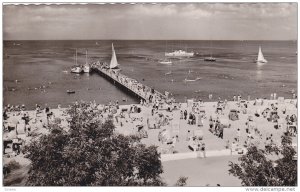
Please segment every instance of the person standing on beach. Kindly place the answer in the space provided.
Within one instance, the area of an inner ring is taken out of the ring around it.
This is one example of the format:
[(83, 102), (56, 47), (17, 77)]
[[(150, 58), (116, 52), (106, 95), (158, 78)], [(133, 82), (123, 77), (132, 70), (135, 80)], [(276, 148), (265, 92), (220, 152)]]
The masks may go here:
[(29, 125), (29, 120), (30, 122), (29, 115), (26, 113), (24, 113), (24, 116), (20, 119), (24, 120), (24, 131), (26, 134), (26, 125)]
[(206, 150), (205, 143), (203, 142), (201, 142), (201, 149), (200, 150), (202, 151), (204, 159), (205, 157), (206, 159)]
[(171, 150), (173, 154), (174, 152), (174, 151), (176, 144), (177, 141), (176, 137), (173, 137), (172, 139)]
[(240, 142), (241, 132), (239, 128), (237, 130), (237, 142)]
[(190, 130), (188, 130), (186, 138), (186, 141), (189, 141), (191, 136)]
[(198, 127), (202, 127), (203, 126), (203, 122), (202, 115), (200, 114), (198, 114)]
[(219, 127), (219, 138), (223, 139), (223, 136), (224, 128), (222, 124), (220, 124)]
[(184, 113), (184, 120), (188, 119), (187, 118), (187, 110), (185, 110)]

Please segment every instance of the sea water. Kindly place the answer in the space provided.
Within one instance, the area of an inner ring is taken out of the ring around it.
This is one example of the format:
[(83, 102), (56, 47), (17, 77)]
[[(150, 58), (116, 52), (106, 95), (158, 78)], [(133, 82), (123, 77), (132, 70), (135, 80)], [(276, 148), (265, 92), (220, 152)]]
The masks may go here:
[[(213, 100), (222, 99), (232, 99), (233, 95), (241, 95), (245, 98), (265, 97), (269, 98), (271, 93), (275, 93), (286, 98), (292, 98), (292, 93), (297, 91), (297, 41), (141, 41), (109, 41), (94, 40), (72, 41), (4, 41), (3, 54), (3, 103), (16, 105), (25, 104), (29, 108), (33, 108), (37, 104), (55, 107), (59, 104), (66, 106), (73, 102), (81, 100), (88, 101), (95, 101), (100, 104), (118, 100), (120, 104), (138, 103), (137, 99), (124, 92), (102, 77), (97, 74), (70, 74), (70, 69), (75, 63), (74, 55), (77, 48), (77, 64), (84, 64), (86, 60), (85, 53), (88, 49), (88, 62), (101, 61), (109, 63), (111, 55), (111, 44), (113, 42), (122, 73), (162, 92), (169, 91), (179, 101), (183, 101), (187, 98), (194, 98), (208, 100), (208, 95), (213, 94)], [(172, 59), (173, 65), (163, 65), (158, 62), (165, 59), (164, 53), (179, 49), (196, 52), (197, 56), (189, 58), (180, 58)], [(261, 46), (264, 56), (269, 62), (263, 65), (257, 65), (254, 61), (257, 57), (259, 45)], [(216, 58), (217, 62), (207, 62), (202, 59), (211, 55)], [(191, 82), (184, 82), (185, 78), (192, 80), (198, 77), (202, 79)], [(66, 90), (74, 90), (76, 94), (67, 94)], [(124, 97), (127, 101), (123, 102)]]

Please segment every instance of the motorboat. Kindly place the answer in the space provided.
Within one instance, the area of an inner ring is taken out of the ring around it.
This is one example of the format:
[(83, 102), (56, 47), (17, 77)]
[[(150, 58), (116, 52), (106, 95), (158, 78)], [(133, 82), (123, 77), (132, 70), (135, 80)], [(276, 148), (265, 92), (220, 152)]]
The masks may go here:
[(67, 93), (70, 94), (74, 94), (76, 92), (73, 90), (67, 90)]
[(170, 60), (164, 59), (166, 60), (159, 61), (160, 64), (168, 65), (172, 65), (172, 61)]
[(197, 79), (189, 79), (185, 78), (184, 81), (185, 82), (193, 82), (203, 79), (200, 77), (195, 78)]
[(167, 52), (166, 51), (165, 56), (170, 57), (192, 57), (194, 56), (194, 52), (187, 52), (183, 50), (176, 50), (172, 52), (167, 53), (169, 52)]
[(216, 60), (217, 59), (211, 56), (210, 57), (206, 57), (205, 56), (204, 61), (215, 62)]
[(172, 71), (168, 71), (170, 72), (165, 73), (165, 75), (171, 75), (172, 73)]

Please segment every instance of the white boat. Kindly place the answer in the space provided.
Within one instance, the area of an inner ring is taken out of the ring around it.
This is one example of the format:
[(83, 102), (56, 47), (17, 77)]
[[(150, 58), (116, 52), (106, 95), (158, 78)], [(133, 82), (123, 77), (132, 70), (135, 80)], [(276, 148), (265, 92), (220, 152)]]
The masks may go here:
[(193, 82), (203, 79), (200, 77), (195, 78), (197, 79), (189, 79), (185, 78), (184, 82)]
[(86, 73), (90, 73), (91, 72), (91, 68), (87, 61), (87, 49), (86, 52), (86, 62), (84, 66), (83, 67), (83, 72)]
[(89, 65), (84, 65), (83, 68), (83, 72), (86, 73), (90, 73), (91, 71), (91, 69)]
[(75, 66), (71, 68), (71, 72), (74, 73), (82, 73), (83, 71), (83, 69), (79, 66)]
[(257, 65), (258, 64), (262, 64), (267, 63), (267, 61), (264, 57), (261, 49), (261, 46), (259, 46), (259, 50), (257, 59), (256, 60)]
[(159, 61), (160, 64), (169, 65), (173, 64), (172, 63), (172, 61), (170, 60), (164, 59), (166, 60)]
[(82, 67), (81, 66), (77, 66), (77, 50), (76, 48), (75, 59), (75, 66), (71, 68), (71, 72), (74, 73), (82, 73), (83, 71)]
[(171, 75), (172, 73), (172, 71), (168, 71), (170, 72), (165, 73), (165, 75)]
[(205, 56), (204, 61), (215, 62), (216, 60), (217, 59), (211, 56), (210, 57), (206, 57)]
[(120, 68), (118, 66), (120, 65), (118, 64), (116, 55), (113, 44), (112, 42), (112, 55), (109, 68), (111, 69), (115, 69)]
[(173, 52), (165, 53), (165, 56), (170, 57), (192, 57), (194, 56), (194, 52), (187, 52), (183, 50), (176, 50)]

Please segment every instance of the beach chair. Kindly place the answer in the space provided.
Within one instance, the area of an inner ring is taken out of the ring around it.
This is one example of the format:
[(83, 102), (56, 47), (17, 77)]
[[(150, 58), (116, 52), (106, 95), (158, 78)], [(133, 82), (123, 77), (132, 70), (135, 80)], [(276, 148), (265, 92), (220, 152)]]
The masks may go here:
[(148, 134), (146, 130), (145, 130), (143, 125), (139, 125), (137, 126), (138, 132), (137, 134), (139, 138), (148, 138)]
[(237, 110), (234, 109), (230, 110), (230, 111), (228, 116), (230, 120), (234, 121), (239, 119), (238, 112)]
[(147, 123), (148, 129), (156, 129), (157, 127), (156, 122), (154, 118), (155, 117), (150, 117), (147, 119)]
[(158, 140), (163, 143), (167, 143), (172, 140), (172, 138), (170, 132), (166, 129), (164, 129), (158, 133)]
[(205, 120), (206, 116), (206, 111), (204, 110), (200, 110), (199, 112), (203, 119), (204, 118)]
[(18, 129), (16, 130), (18, 134), (25, 134), (25, 123), (19, 123), (20, 124), (17, 124), (16, 128)]
[(289, 125), (288, 128), (288, 132), (289, 132), (291, 136), (296, 136), (297, 132), (297, 128), (296, 125)]
[(216, 112), (216, 114), (223, 114), (223, 109), (221, 107), (217, 107)]

